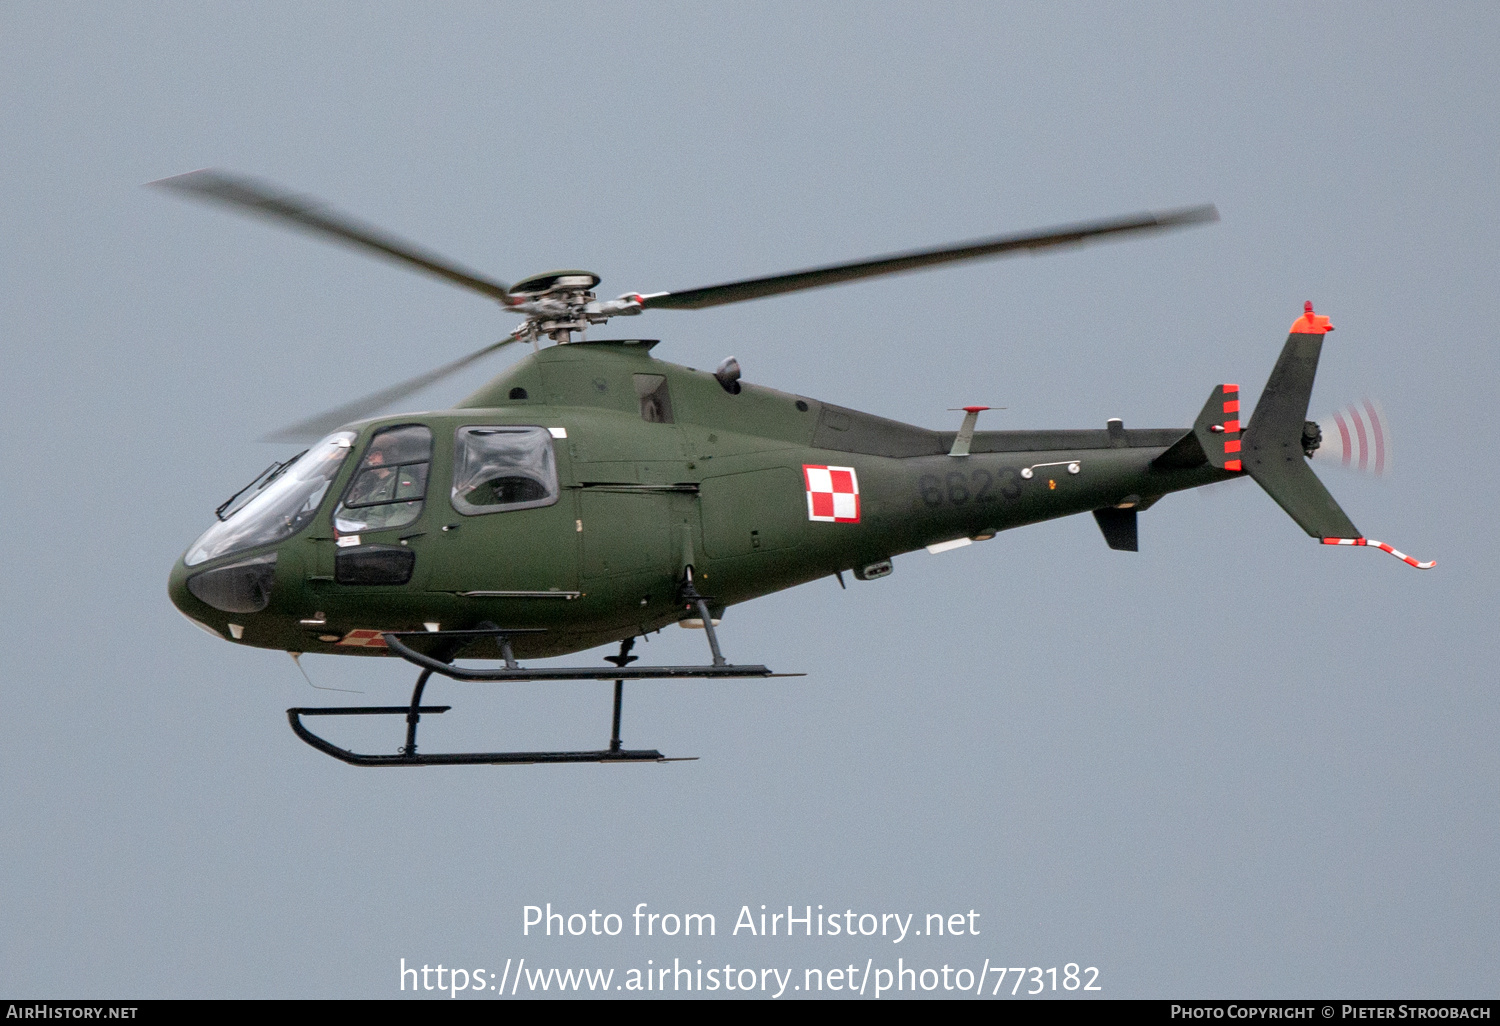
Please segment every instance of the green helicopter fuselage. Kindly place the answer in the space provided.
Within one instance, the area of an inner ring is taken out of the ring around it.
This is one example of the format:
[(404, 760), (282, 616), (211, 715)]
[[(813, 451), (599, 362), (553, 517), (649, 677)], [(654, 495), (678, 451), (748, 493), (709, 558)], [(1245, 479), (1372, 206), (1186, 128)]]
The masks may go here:
[[(929, 546), (988, 538), (1000, 530), (1090, 511), (1129, 511), (1132, 549), (1135, 511), (1167, 493), (1234, 476), (1207, 463), (1171, 469), (1152, 464), (1190, 429), (1126, 430), (1117, 422), (1096, 430), (974, 432), (968, 455), (952, 455), (957, 432), (931, 431), (755, 385), (724, 385), (712, 374), (654, 359), (649, 340), (555, 345), (523, 359), (453, 409), (363, 421), (337, 433), (265, 482), (256, 495), (209, 530), (172, 570), (170, 598), (189, 619), (240, 644), (298, 652), (385, 655), (381, 631), (464, 630), (484, 624), (541, 630), (513, 637), (516, 656), (557, 656), (640, 635), (699, 615), (680, 599), (687, 567), (713, 611), (845, 570), (868, 580), (890, 573), (890, 557)], [(494, 642), (479, 643), (468, 655), (498, 657)]]

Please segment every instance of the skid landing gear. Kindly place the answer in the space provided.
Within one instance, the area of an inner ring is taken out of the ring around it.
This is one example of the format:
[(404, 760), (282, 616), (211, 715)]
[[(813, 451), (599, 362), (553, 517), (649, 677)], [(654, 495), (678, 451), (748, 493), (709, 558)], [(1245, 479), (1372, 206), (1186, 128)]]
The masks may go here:
[[(702, 614), (713, 658), (712, 665), (687, 666), (631, 667), (639, 658), (630, 654), (635, 638), (622, 640), (619, 654), (605, 657), (614, 667), (552, 667), (529, 669), (518, 665), (512, 653), (511, 636), (537, 631), (486, 626), (473, 630), (428, 632), (387, 632), (382, 636), (392, 652), (422, 668), (408, 706), (293, 708), (286, 710), (293, 732), (310, 746), (344, 762), (360, 766), (385, 766), (686, 761), (667, 757), (655, 749), (624, 750), (620, 736), (624, 681), (628, 680), (769, 678), (802, 675), (774, 673), (762, 665), (737, 666), (727, 663), (720, 651), (705, 598), (696, 594), (688, 574), (682, 597)], [(462, 682), (534, 682), (614, 680), (614, 695), (611, 738), (607, 750), (458, 753), (420, 753), (417, 746), (417, 728), (422, 715), (449, 712), (451, 705), (421, 705), (424, 689), (434, 672)], [(393, 755), (361, 754), (339, 747), (313, 732), (302, 722), (302, 717), (400, 715), (406, 719), (406, 744)], [(465, 646), (483, 638), (495, 639), (506, 665), (493, 669), (470, 669), (451, 665)], [(428, 652), (417, 651), (406, 639), (419, 639)]]

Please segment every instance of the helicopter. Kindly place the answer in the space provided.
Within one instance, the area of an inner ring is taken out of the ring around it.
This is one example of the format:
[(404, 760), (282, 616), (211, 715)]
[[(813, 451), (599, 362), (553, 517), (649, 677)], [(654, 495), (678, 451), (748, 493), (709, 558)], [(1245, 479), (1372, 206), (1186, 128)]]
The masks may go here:
[[(1126, 428), (1118, 418), (1087, 429), (978, 431), (983, 406), (967, 406), (955, 431), (930, 430), (745, 381), (733, 356), (710, 373), (658, 359), (655, 339), (587, 339), (593, 327), (653, 310), (692, 310), (946, 264), (1175, 230), (1219, 219), (1208, 205), (1079, 223), (676, 292), (628, 293), (601, 302), (593, 272), (559, 269), (506, 285), (308, 198), (238, 174), (206, 168), (151, 183), (181, 195), (214, 202), (383, 257), (487, 297), (524, 321), (504, 338), (443, 367), (285, 428), (265, 440), (312, 443), (292, 458), (274, 463), (217, 508), (214, 522), (175, 563), (168, 582), (171, 601), (195, 625), (236, 644), (286, 651), (404, 659), (420, 671), (407, 705), (291, 708), (286, 714), (297, 737), (322, 752), (356, 766), (676, 761), (653, 749), (627, 749), (620, 739), (625, 681), (796, 676), (726, 660), (716, 630), (729, 606), (828, 576), (873, 581), (892, 575), (895, 555), (960, 547), (1027, 524), (1090, 512), (1111, 550), (1138, 550), (1138, 515), (1167, 494), (1247, 476), (1257, 481), (1306, 533), (1327, 545), (1376, 547), (1419, 569), (1434, 567), (1362, 535), (1308, 465), (1323, 441), (1321, 426), (1305, 414), (1330, 319), (1304, 304), (1249, 420), (1235, 384), (1216, 385), (1191, 428)], [(437, 752), (418, 750), (418, 723), (452, 706), (422, 704), (434, 674), (462, 682), (614, 681), (611, 739), (604, 749), (571, 751)], [(502, 348), (528, 342), (533, 351), (448, 410), (391, 416), (373, 415)], [(406, 741), (392, 754), (355, 753), (311, 730), (305, 717), (403, 716)], [(704, 631), (709, 663), (639, 667), (633, 642), (674, 623)], [(525, 666), (520, 663), (615, 644), (606, 666)]]

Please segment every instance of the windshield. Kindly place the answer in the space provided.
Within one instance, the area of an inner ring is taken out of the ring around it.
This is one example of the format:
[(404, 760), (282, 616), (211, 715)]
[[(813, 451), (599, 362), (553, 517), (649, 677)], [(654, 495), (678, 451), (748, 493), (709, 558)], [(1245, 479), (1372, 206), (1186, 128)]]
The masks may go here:
[(184, 560), (189, 567), (222, 555), (280, 541), (293, 535), (311, 520), (348, 453), (356, 436), (353, 431), (339, 431), (323, 439), (224, 521), (213, 525), (193, 545)]

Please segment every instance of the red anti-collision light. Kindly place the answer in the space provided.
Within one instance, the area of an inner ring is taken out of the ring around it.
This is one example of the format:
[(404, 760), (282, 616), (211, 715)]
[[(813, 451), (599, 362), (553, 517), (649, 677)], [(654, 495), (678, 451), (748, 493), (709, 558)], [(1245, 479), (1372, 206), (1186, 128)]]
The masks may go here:
[(1290, 329), (1290, 333), (1315, 334), (1323, 334), (1333, 330), (1329, 317), (1315, 314), (1312, 302), (1309, 300), (1304, 303), (1304, 312), (1303, 316), (1294, 321)]

